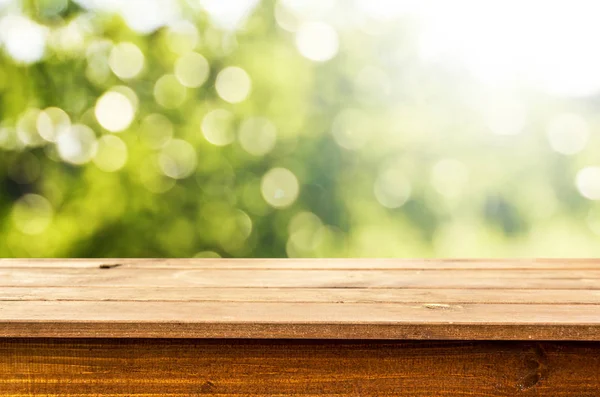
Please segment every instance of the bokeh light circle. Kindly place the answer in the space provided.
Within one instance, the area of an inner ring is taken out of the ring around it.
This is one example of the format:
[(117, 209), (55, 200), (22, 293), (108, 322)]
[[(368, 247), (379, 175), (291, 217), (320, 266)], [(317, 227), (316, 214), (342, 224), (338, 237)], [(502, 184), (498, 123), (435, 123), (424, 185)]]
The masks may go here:
[(261, 182), (261, 192), (263, 197), (268, 204), (276, 208), (284, 208), (289, 206), (294, 203), (298, 196), (299, 192), (299, 183), (297, 177), (289, 170), (285, 168), (273, 168), (264, 175)]
[(81, 165), (87, 163), (95, 156), (97, 148), (97, 143), (96, 136), (93, 130), (87, 126), (82, 124), (75, 124), (66, 131), (58, 136), (56, 144), (60, 158), (66, 162), (77, 165)]
[(142, 121), (140, 128), (140, 139), (151, 148), (158, 149), (162, 147), (173, 137), (174, 129), (172, 122), (165, 116), (156, 112), (145, 117)]
[(322, 222), (318, 216), (311, 212), (300, 212), (292, 218), (288, 225), (288, 230), (289, 238), (286, 246), (286, 250), (289, 256), (304, 256), (315, 250), (322, 241), (324, 228)]
[(201, 127), (203, 135), (207, 141), (216, 146), (224, 146), (230, 144), (234, 139), (234, 134), (233, 127), (234, 117), (233, 113), (223, 109), (215, 109), (204, 116)]
[(584, 118), (576, 114), (570, 113), (564, 113), (556, 116), (549, 123), (546, 131), (550, 145), (555, 152), (567, 155), (572, 155), (582, 151), (585, 147), (588, 141), (590, 133), (588, 124)]
[(375, 196), (378, 202), (383, 206), (392, 209), (400, 207), (407, 202), (411, 195), (411, 184), (404, 174), (403, 170), (399, 167), (395, 166), (390, 166), (385, 168), (378, 174), (373, 187)]
[(176, 22), (168, 27), (166, 35), (167, 43), (170, 50), (179, 54), (183, 54), (193, 50), (199, 44), (199, 33), (197, 27), (191, 22), (186, 20), (182, 20)]
[(39, 61), (44, 57), (48, 32), (44, 26), (40, 25), (26, 17), (18, 15), (8, 15), (0, 18), (0, 42), (4, 44), (4, 48), (9, 55), (17, 62), (25, 64), (31, 64)]
[(130, 42), (122, 42), (117, 44), (111, 49), (108, 62), (111, 69), (115, 75), (122, 79), (131, 79), (139, 75), (144, 66), (144, 54), (136, 45)]
[(67, 131), (71, 124), (70, 116), (63, 110), (56, 107), (49, 107), (39, 113), (36, 121), (36, 125), (39, 135), (47, 141), (50, 142), (55, 142), (58, 136), (63, 132)]
[(197, 162), (197, 155), (195, 150), (191, 144), (184, 140), (178, 139), (173, 139), (163, 147), (159, 155), (159, 166), (162, 172), (167, 176), (174, 179), (183, 179), (191, 175), (196, 170)]
[(17, 135), (21, 143), (27, 146), (34, 147), (40, 146), (46, 143), (46, 142), (39, 133), (37, 126), (37, 121), (40, 114), (40, 110), (36, 108), (29, 108), (21, 115), (17, 121), (16, 128)]
[(296, 33), (296, 46), (301, 55), (310, 60), (318, 62), (324, 62), (330, 60), (338, 53), (339, 47), (339, 39), (336, 30), (328, 24), (321, 22), (304, 22), (298, 29)]
[(103, 135), (98, 141), (98, 145), (97, 152), (93, 160), (97, 167), (103, 171), (108, 172), (114, 172), (119, 170), (127, 163), (127, 153), (128, 153), (126, 144), (118, 137), (114, 135)]
[(250, 93), (251, 89), (251, 81), (250, 77), (245, 70), (239, 67), (231, 66), (220, 71), (216, 78), (215, 87), (219, 96), (228, 103), (239, 103), (246, 99)]
[(201, 251), (192, 256), (195, 258), (210, 258), (214, 259), (221, 258), (221, 255), (216, 252), (212, 251)]
[(190, 52), (178, 58), (175, 64), (174, 71), (176, 77), (183, 86), (191, 88), (196, 88), (201, 86), (208, 78), (210, 69), (209, 64), (205, 57), (200, 54), (194, 52)]
[(173, 109), (177, 108), (183, 104), (186, 98), (186, 87), (181, 84), (175, 75), (167, 74), (159, 78), (154, 85), (154, 95), (156, 102), (165, 108), (169, 109)]
[(240, 144), (245, 151), (255, 156), (261, 156), (270, 152), (275, 145), (277, 136), (277, 131), (275, 126), (272, 122), (265, 118), (259, 117), (255, 117), (244, 120), (240, 126), (239, 135)]
[(44, 232), (52, 221), (54, 211), (52, 206), (48, 200), (41, 195), (33, 194), (26, 194), (17, 200), (14, 205), (12, 211), (12, 219), (17, 229), (25, 234), (32, 235), (36, 235)]
[(600, 167), (596, 166), (590, 166), (582, 169), (577, 173), (576, 178), (576, 186), (581, 195), (586, 198), (592, 200), (600, 200)]
[(119, 92), (113, 91), (109, 91), (102, 95), (97, 101), (95, 107), (95, 115), (98, 122), (105, 129), (112, 132), (119, 132), (124, 130), (130, 125), (134, 118), (135, 112), (134, 106), (127, 96)]
[(173, 188), (176, 183), (176, 180), (165, 175), (161, 168), (159, 163), (160, 159), (159, 156), (146, 157), (140, 164), (138, 169), (140, 181), (146, 189), (155, 194), (161, 194), (166, 192)]

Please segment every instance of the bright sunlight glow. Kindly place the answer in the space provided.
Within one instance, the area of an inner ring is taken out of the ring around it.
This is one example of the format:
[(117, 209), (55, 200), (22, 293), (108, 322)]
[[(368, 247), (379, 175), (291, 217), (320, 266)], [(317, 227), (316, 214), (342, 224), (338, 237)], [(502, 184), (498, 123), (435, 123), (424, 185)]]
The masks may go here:
[[(419, 49), (423, 57), (432, 61), (459, 63), (483, 83), (494, 86), (510, 84), (525, 84), (554, 95), (575, 96), (588, 96), (600, 90), (600, 52), (595, 50), (600, 31), (600, 26), (596, 19), (600, 12), (600, 2), (589, 0), (566, 1), (562, 0), (544, 1), (540, 0), (520, 1), (515, 0), (493, 1), (459, 0), (451, 2), (428, 0), (419, 2), (404, 1), (407, 5), (401, 10), (417, 20), (421, 30)], [(391, 1), (376, 1), (383, 8)]]

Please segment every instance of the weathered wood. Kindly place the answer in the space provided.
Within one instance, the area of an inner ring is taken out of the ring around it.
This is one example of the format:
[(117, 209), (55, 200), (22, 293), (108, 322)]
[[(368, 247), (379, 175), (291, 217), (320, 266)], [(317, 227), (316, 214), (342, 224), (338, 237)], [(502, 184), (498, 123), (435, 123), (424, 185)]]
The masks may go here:
[(212, 259), (152, 260), (133, 259), (87, 260), (0, 260), (0, 337), (83, 337), (256, 338), (413, 339), (494, 340), (577, 340), (600, 341), (600, 260), (487, 260), (483, 261), (397, 260), (216, 260)]
[(540, 270), (545, 269), (572, 270), (583, 269), (600, 270), (600, 263), (597, 259), (578, 258), (560, 259), (552, 258), (530, 259), (388, 259), (384, 258), (370, 259), (343, 259), (329, 258), (297, 259), (264, 259), (260, 258), (238, 259), (228, 259), (224, 258), (214, 259), (181, 259), (128, 258), (110, 259), (6, 259), (0, 258), (0, 268), (97, 268), (101, 266), (146, 269), (157, 269), (162, 268), (175, 269), (286, 269), (307, 270), (311, 269), (366, 270), (405, 269), (415, 270), (486, 269), (529, 269)]
[(474, 269), (452, 270), (409, 270), (400, 268), (384, 270), (271, 270), (255, 269), (251, 270), (235, 269), (136, 269), (118, 267), (110, 270), (95, 268), (30, 268), (26, 269), (14, 268), (0, 269), (0, 287), (15, 286), (43, 287), (52, 286), (102, 286), (125, 287), (149, 286), (158, 287), (191, 286), (205, 287), (292, 288), (420, 288), (427, 289), (446, 288), (548, 289), (600, 289), (600, 270), (534, 270), (530, 269), (504, 270)]
[(597, 396), (600, 389), (600, 343), (448, 342), (354, 342), (290, 341), (173, 340), (101, 339), (86, 340), (52, 339), (0, 339), (0, 396), (166, 396), (261, 396), (391, 396), (422, 397), (445, 396), (523, 396), (554, 397), (567, 396), (588, 397)]
[(0, 260), (0, 396), (231, 396), (408, 396), (413, 397), (454, 396), (597, 396), (600, 389), (600, 260), (592, 260), (332, 260), (162, 260), (118, 259), (110, 260)]
[(122, 301), (211, 302), (285, 302), (308, 303), (317, 302), (328, 303), (414, 303), (433, 302), (449, 304), (460, 304), (473, 303), (486, 304), (490, 303), (501, 304), (600, 304), (600, 290), (585, 290), (483, 289), (464, 289), (354, 288), (247, 288), (240, 287), (202, 288), (191, 286), (157, 287), (122, 287), (102, 286), (98, 287), (82, 286), (66, 287), (8, 287), (0, 288), (0, 301)]
[(20, 337), (29, 336), (173, 337), (250, 338), (287, 338), (450, 339), (471, 340), (475, 339), (516, 340), (530, 339), (569, 340), (600, 340), (600, 305), (527, 305), (483, 304), (445, 305), (436, 303), (406, 304), (315, 303), (241, 302), (51, 302), (27, 302), (2, 302), (0, 312), (0, 336)]

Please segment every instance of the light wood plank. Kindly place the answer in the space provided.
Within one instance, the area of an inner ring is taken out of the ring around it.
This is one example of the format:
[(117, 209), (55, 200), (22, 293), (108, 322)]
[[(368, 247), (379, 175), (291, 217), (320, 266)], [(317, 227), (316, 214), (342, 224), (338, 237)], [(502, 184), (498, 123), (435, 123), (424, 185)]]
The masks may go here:
[(203, 338), (280, 338), (455, 339), (527, 340), (535, 337), (551, 340), (600, 340), (600, 308), (596, 305), (529, 305), (483, 304), (447, 305), (433, 302), (420, 304), (344, 304), (320, 303), (218, 302), (3, 302), (0, 306), (0, 337), (71, 337), (180, 337)]
[(45, 287), (50, 286), (102, 286), (107, 285), (125, 287), (145, 286), (160, 287), (192, 286), (205, 287), (292, 288), (458, 288), (549, 289), (600, 289), (600, 270), (574, 270), (570, 271), (556, 270), (434, 270), (408, 270), (404, 269), (384, 270), (357, 270), (353, 271), (335, 270), (218, 270), (204, 269), (200, 270), (138, 269), (117, 268), (104, 270), (100, 269), (56, 268), (51, 270), (35, 268), (25, 269), (14, 269), (6, 268), (0, 270), (0, 287), (13, 286)]
[(457, 304), (465, 303), (553, 304), (600, 304), (600, 290), (555, 290), (473, 289), (369, 289), (319, 288), (210, 288), (188, 287), (119, 287), (106, 286), (102, 287), (6, 287), (0, 289), (0, 301), (147, 301), (188, 302), (210, 301), (219, 302), (284, 302), (311, 303), (315, 302), (344, 303), (426, 303), (431, 302)]
[(97, 268), (102, 265), (109, 266), (119, 266), (136, 269), (235, 269), (242, 270), (246, 269), (279, 270), (285, 269), (300, 270), (336, 269), (341, 270), (381, 270), (392, 269), (425, 270), (478, 269), (494, 269), (573, 270), (600, 270), (600, 260), (579, 258), (563, 259), (550, 258), (546, 259), (407, 259), (340, 259), (336, 258), (306, 259), (265, 259), (261, 258), (239, 259), (211, 259), (207, 258), (167, 259), (115, 258), (117, 259), (0, 259), (0, 268)]
[[(480, 269), (460, 267), (487, 263), (491, 266), (512, 263), (508, 261), (479, 261), (320, 260), (279, 261), (273, 260), (114, 260), (5, 260), (0, 268), (0, 336), (27, 337), (82, 337), (289, 338), (507, 339), (600, 340), (600, 269), (590, 266), (598, 261), (513, 261), (514, 268), (484, 267)], [(424, 264), (443, 268), (414, 268)], [(557, 268), (535, 268), (539, 264)], [(205, 264), (219, 264), (214, 269)]]
[(78, 321), (177, 322), (199, 323), (222, 322), (253, 323), (383, 323), (392, 324), (408, 322), (419, 323), (452, 323), (469, 324), (473, 323), (518, 324), (542, 323), (547, 324), (600, 324), (600, 308), (595, 305), (532, 305), (486, 304), (443, 305), (436, 302), (414, 304), (388, 303), (375, 305), (360, 303), (317, 303), (311, 304), (279, 302), (150, 302), (30, 301), (4, 301), (0, 309), (0, 321)]

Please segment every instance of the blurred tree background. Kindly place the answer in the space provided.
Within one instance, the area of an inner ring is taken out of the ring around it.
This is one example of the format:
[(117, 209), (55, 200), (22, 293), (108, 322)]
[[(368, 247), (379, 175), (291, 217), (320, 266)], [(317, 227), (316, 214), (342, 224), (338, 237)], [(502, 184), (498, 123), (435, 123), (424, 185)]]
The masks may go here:
[(591, 10), (563, 1), (564, 8), (546, 2), (544, 11), (510, 2), (450, 2), (375, 0), (76, 0), (0, 0), (0, 257), (397, 257), (596, 256), (600, 254), (600, 149), (599, 122), (600, 61), (593, 40), (600, 32)]

